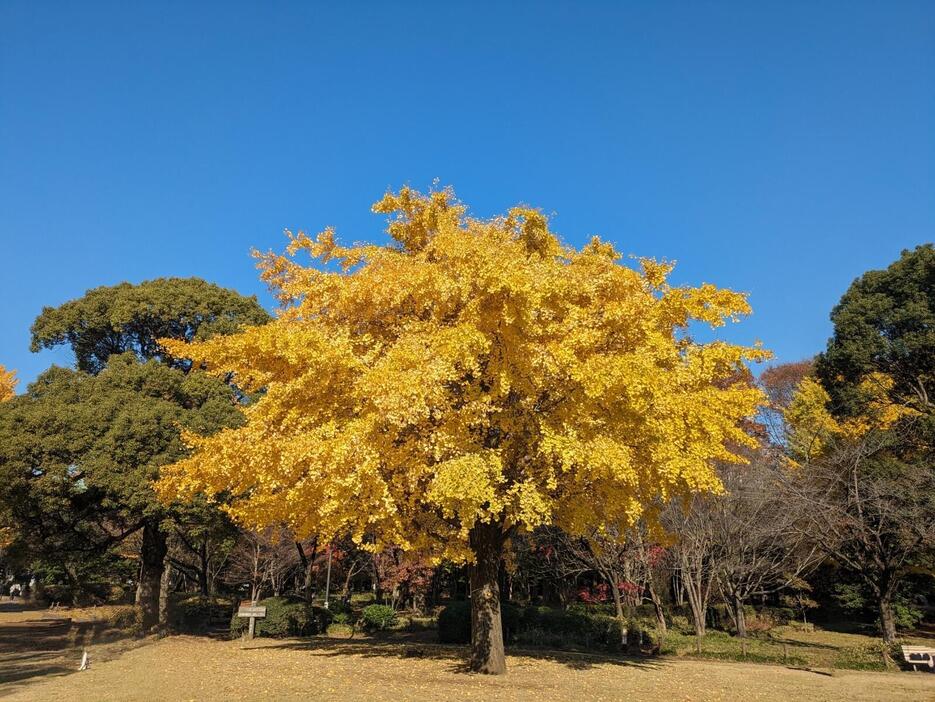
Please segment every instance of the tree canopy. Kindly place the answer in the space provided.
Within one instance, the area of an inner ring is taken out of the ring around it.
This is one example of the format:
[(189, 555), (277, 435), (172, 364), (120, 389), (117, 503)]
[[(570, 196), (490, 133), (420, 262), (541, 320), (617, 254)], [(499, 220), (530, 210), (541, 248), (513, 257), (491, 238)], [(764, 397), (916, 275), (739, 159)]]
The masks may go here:
[(883, 374), (893, 381), (887, 393), (898, 404), (912, 404), (918, 408), (931, 404), (929, 396), (935, 376), (935, 246), (927, 244), (902, 252), (899, 259), (885, 269), (869, 271), (854, 281), (831, 314), (834, 332), (825, 352), (819, 356), (816, 370), (821, 383), (830, 395), (832, 411), (837, 415), (850, 415), (862, 413), (867, 398), (861, 387), (869, 387), (863, 382), (877, 374)]
[(539, 212), (521, 207), (488, 222), (470, 218), (447, 190), (426, 197), (405, 189), (378, 202), (374, 210), (395, 216), (388, 229), (396, 245), (341, 248), (329, 230), (314, 240), (301, 233), (292, 237), (288, 254), (306, 251), (323, 263), (338, 262), (343, 272), (301, 266), (288, 256), (266, 255), (262, 276), (277, 289), (286, 308), (274, 323), (201, 343), (163, 342), (173, 355), (193, 358), (218, 372), (234, 371), (236, 382), (267, 393), (247, 414), (247, 425), (196, 441), (197, 455), (164, 471), (163, 491), (229, 491), (242, 497), (232, 508), (242, 520), (260, 525), (285, 518), (305, 533), (332, 535), (348, 528), (361, 540), (371, 534), (384, 541), (463, 557), (469, 531), (477, 521), (527, 528), (555, 521), (578, 533), (595, 520), (632, 524), (655, 499), (720, 488), (711, 459), (738, 460), (726, 445), (751, 442), (738, 423), (755, 412), (762, 393), (743, 382), (730, 382), (746, 360), (764, 358), (765, 351), (718, 342), (702, 345), (681, 333), (693, 319), (717, 325), (750, 311), (743, 295), (706, 285), (699, 288), (670, 287), (665, 280), (671, 265), (643, 259), (640, 272), (618, 264), (618, 253), (597, 238), (580, 252), (561, 245)]
[[(74, 351), (79, 369), (93, 373), (99, 372), (112, 354), (132, 352), (142, 359), (162, 358), (163, 351), (156, 341), (164, 337), (191, 341), (236, 331), (244, 324), (264, 324), (270, 317), (254, 297), (248, 297), (197, 278), (162, 278), (135, 285), (126, 282), (113, 286), (103, 286), (87, 291), (84, 296), (55, 307), (45, 307), (32, 326), (31, 350), (35, 351), (63, 344), (69, 345)], [(167, 362), (178, 363), (168, 357)]]
[[(473, 219), (448, 189), (426, 195), (405, 188), (378, 201), (373, 210), (389, 215), (390, 245), (340, 246), (329, 229), (316, 238), (293, 234), (286, 254), (261, 257), (262, 276), (278, 294), (284, 309), (272, 323), (194, 344), (168, 340), (161, 342), (174, 357), (187, 357), (217, 373), (233, 372), (236, 384), (266, 393), (246, 411), (247, 424), (206, 438), (190, 435), (196, 454), (162, 471), (162, 495), (229, 492), (236, 497), (228, 510), (242, 522), (256, 527), (286, 521), (301, 534), (317, 533), (326, 539), (349, 531), (357, 541), (398, 546), (480, 563), (486, 533), (498, 555), (504, 534), (552, 523), (579, 534), (594, 524), (631, 524), (671, 497), (721, 489), (712, 462), (742, 460), (728, 447), (752, 443), (740, 424), (764, 400), (760, 391), (740, 379), (746, 362), (766, 358), (766, 351), (720, 342), (697, 344), (686, 331), (694, 320), (718, 326), (750, 312), (745, 295), (709, 286), (675, 287), (666, 282), (672, 264), (643, 259), (638, 270), (622, 265), (612, 246), (596, 238), (579, 251), (561, 244), (540, 212), (521, 206), (490, 220)], [(300, 251), (310, 254), (318, 266), (304, 266), (295, 260)]]

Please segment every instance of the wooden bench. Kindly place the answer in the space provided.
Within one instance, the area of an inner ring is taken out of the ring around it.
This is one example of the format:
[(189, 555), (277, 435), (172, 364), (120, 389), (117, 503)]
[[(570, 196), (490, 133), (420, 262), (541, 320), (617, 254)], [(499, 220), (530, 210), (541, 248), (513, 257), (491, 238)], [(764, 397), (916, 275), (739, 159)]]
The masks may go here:
[(901, 648), (903, 657), (906, 663), (910, 664), (915, 672), (918, 665), (925, 665), (935, 671), (935, 647), (921, 646), (911, 646), (903, 645)]

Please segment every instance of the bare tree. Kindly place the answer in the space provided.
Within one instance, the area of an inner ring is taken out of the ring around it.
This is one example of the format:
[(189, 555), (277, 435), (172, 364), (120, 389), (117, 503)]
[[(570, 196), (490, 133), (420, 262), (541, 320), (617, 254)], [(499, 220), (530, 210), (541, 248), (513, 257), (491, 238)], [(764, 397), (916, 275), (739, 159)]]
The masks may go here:
[(282, 593), (285, 585), (293, 576), (300, 562), (294, 546), (295, 539), (289, 530), (269, 528), (260, 532), (242, 530), (229, 559), (229, 566), (225, 574), (226, 581), (231, 585), (249, 585), (252, 601), (258, 600), (265, 588), (269, 588), (274, 596)]
[(524, 592), (527, 600), (532, 601), (541, 596), (548, 601), (553, 596), (563, 605), (567, 605), (574, 597), (579, 576), (589, 571), (591, 567), (584, 563), (566, 548), (567, 535), (556, 527), (545, 527), (528, 534), (517, 534), (512, 537), (508, 569), (512, 571), (515, 586), (520, 592)]
[(710, 521), (711, 533), (715, 543), (712, 565), (718, 587), (734, 622), (738, 636), (746, 637), (746, 623), (744, 607), (752, 597), (774, 593), (786, 588), (820, 560), (822, 554), (800, 529), (801, 518), (794, 506), (784, 499), (781, 488), (782, 465), (764, 449), (752, 455), (750, 464), (745, 466), (724, 466), (720, 471), (726, 494), (708, 498), (704, 507)]
[(876, 599), (884, 642), (891, 643), (896, 640), (896, 624), (892, 601), (904, 576), (915, 561), (931, 553), (935, 542), (935, 469), (928, 448), (917, 443), (917, 428), (910, 422), (886, 431), (871, 431), (856, 439), (839, 439), (821, 456), (788, 473), (785, 486), (788, 499), (797, 503), (802, 518), (799, 528), (818, 548), (857, 575)]
[(707, 613), (716, 580), (716, 559), (718, 546), (712, 523), (709, 497), (697, 495), (682, 504), (670, 504), (663, 514), (664, 527), (677, 538), (673, 550), (673, 565), (689, 605), (696, 635), (703, 636), (706, 630)]
[(200, 595), (204, 597), (214, 594), (217, 575), (226, 565), (228, 557), (236, 542), (238, 531), (228, 518), (219, 511), (212, 513), (202, 509), (202, 513), (179, 516), (169, 535), (168, 561), (186, 578), (196, 583)]

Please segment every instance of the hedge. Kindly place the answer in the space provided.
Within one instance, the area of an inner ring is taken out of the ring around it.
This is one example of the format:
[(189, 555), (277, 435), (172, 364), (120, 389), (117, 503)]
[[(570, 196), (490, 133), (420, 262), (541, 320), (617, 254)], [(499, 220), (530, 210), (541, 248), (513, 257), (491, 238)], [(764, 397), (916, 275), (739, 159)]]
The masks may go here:
[[(327, 609), (312, 605), (299, 597), (273, 597), (259, 601), (257, 605), (267, 607), (266, 617), (256, 620), (255, 635), (275, 638), (295, 636), (307, 636), (325, 632), (331, 620), (331, 614)], [(237, 638), (248, 629), (250, 619), (238, 617), (235, 610), (230, 623), (231, 636)]]
[(170, 610), (170, 622), (172, 627), (178, 631), (193, 633), (200, 633), (206, 631), (214, 625), (224, 624), (231, 619), (233, 604), (229, 599), (214, 597), (191, 596), (171, 603)]
[[(620, 651), (622, 647), (621, 623), (613, 616), (581, 609), (565, 610), (542, 607), (520, 607), (504, 602), (501, 609), (505, 643), (554, 648), (580, 648), (610, 651)], [(457, 601), (451, 603), (440, 612), (438, 619), (438, 636), (441, 643), (469, 643), (471, 631), (470, 602)], [(639, 625), (635, 622), (629, 622), (630, 639), (639, 640)], [(645, 631), (642, 642), (648, 643)]]

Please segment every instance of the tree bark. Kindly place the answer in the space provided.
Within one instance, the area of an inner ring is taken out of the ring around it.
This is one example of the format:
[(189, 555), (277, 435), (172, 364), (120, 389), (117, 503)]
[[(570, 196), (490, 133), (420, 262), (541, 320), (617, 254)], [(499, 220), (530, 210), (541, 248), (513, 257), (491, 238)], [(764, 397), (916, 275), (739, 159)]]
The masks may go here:
[(161, 578), (165, 567), (164, 563), (167, 552), (167, 543), (166, 534), (161, 530), (157, 521), (147, 521), (143, 528), (141, 554), (140, 552), (141, 566), (138, 599), (141, 610), (143, 631), (149, 631), (158, 625), (159, 619), (159, 602)]
[(891, 598), (888, 594), (880, 597), (879, 605), (881, 626), (884, 643), (889, 644), (895, 643), (897, 638), (895, 620)]
[(207, 598), (209, 595), (208, 573), (209, 569), (209, 558), (207, 550), (207, 538), (201, 545), (199, 556), (201, 567), (198, 573), (199, 590), (201, 595)]
[(169, 622), (168, 609), (169, 611), (169, 592), (171, 572), (171, 566), (168, 564), (164, 564), (163, 572), (160, 579), (160, 588), (158, 602), (159, 602), (158, 615), (158, 626), (159, 630), (164, 632), (168, 630)]
[(662, 600), (654, 585), (651, 576), (647, 588), (653, 605), (657, 623), (657, 627), (660, 637), (665, 637), (667, 633), (667, 626), (665, 617), (665, 613)]
[(471, 657), (469, 666), (472, 671), (489, 674), (504, 674), (506, 670), (498, 575), (502, 554), (504, 535), (500, 524), (476, 524), (470, 532), (470, 544), (475, 556), (475, 562), (471, 565), (469, 574), (472, 618), (471, 637)]
[(702, 588), (694, 589), (695, 584), (693, 578), (683, 576), (683, 583), (685, 587), (685, 591), (690, 607), (695, 632), (697, 636), (705, 636), (707, 609), (707, 603), (704, 599), (704, 593)]
[(626, 646), (628, 637), (628, 623), (624, 613), (622, 600), (619, 589), (616, 584), (618, 580), (613, 573), (609, 574), (604, 574), (605, 580), (609, 583), (614, 603), (616, 618), (619, 624), (620, 638), (621, 645)]
[(741, 638), (746, 638), (747, 634), (745, 620), (744, 604), (739, 596), (735, 595), (734, 598), (735, 622), (737, 631), (737, 636)]

